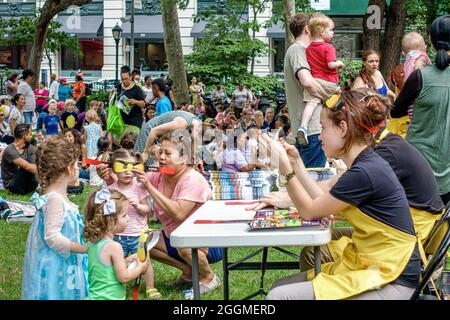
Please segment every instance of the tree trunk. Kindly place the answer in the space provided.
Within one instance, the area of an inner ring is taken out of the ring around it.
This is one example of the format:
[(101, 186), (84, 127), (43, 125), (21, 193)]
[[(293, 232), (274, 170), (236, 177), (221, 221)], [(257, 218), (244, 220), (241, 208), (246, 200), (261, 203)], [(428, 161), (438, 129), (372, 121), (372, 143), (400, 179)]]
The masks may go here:
[(384, 39), (382, 49), (382, 55), (381, 59), (380, 70), (386, 80), (390, 72), (399, 62), (401, 50), (401, 42), (404, 32), (406, 17), (406, 13), (404, 9), (406, 0), (391, 0), (390, 6), (386, 9), (386, 26)]
[[(257, 21), (257, 17), (256, 19), (257, 12), (254, 9), (253, 12), (253, 18), (252, 35), (252, 40), (255, 40), (256, 36), (256, 33), (254, 29), (254, 25), (255, 25)], [(256, 59), (254, 50), (252, 50), (251, 57), (251, 70), (250, 72), (253, 76), (254, 72), (255, 60), (255, 57)]]
[(173, 80), (174, 84), (174, 94), (177, 104), (190, 101), (186, 74), (183, 54), (178, 19), (177, 4), (177, 0), (161, 0), (161, 8), (163, 21), (164, 39), (164, 43), (169, 69), (169, 73)]
[(82, 6), (80, 5), (87, 4), (93, 0), (46, 0), (40, 12), (39, 18), (37, 24), (37, 30), (34, 39), (33, 45), (31, 49), (30, 56), (28, 63), (29, 68), (33, 69), (38, 76), (35, 77), (35, 82), (34, 84), (36, 88), (38, 84), (42, 58), (46, 40), (48, 28), (50, 21), (60, 12), (65, 10), (69, 7), (73, 5)]
[[(380, 53), (381, 43), (381, 32), (383, 25), (383, 21), (384, 13), (386, 9), (386, 0), (369, 0), (368, 8), (364, 16), (363, 23), (363, 46), (364, 50), (374, 50)], [(375, 6), (377, 7), (370, 7)]]
[(52, 63), (51, 54), (45, 50), (45, 53), (48, 61), (49, 67), (49, 74), (51, 75), (53, 73), (52, 70)]
[(285, 45), (286, 51), (289, 47), (294, 41), (295, 40), (292, 34), (289, 29), (289, 23), (292, 17), (296, 14), (295, 9), (295, 0), (283, 0), (283, 15), (284, 19), (285, 35)]

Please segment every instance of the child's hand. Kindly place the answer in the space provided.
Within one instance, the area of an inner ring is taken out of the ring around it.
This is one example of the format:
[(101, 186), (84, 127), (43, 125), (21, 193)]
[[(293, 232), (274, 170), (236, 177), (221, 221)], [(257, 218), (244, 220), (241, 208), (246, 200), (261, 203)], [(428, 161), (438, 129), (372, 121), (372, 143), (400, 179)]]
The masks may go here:
[(129, 202), (129, 203), (133, 208), (137, 209), (138, 205), (139, 207), (140, 202), (138, 200), (134, 199), (130, 199)]
[(141, 169), (133, 169), (132, 171), (135, 175), (136, 178), (139, 183), (141, 183), (144, 188), (149, 189), (149, 187), (150, 183), (146, 173)]
[(138, 253), (134, 254), (133, 254), (129, 256), (126, 258), (125, 259), (126, 263), (129, 264), (133, 262), (133, 261), (138, 259), (137, 254)]
[(344, 63), (342, 61), (338, 60), (337, 62), (336, 60), (337, 69), (343, 69), (344, 67)]

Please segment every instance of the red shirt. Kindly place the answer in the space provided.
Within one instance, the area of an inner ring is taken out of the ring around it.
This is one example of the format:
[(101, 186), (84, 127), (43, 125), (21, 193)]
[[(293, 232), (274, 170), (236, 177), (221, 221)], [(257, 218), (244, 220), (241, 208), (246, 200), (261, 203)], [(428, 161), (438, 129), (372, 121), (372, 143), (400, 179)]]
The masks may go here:
[(306, 52), (307, 60), (310, 66), (312, 76), (329, 82), (338, 83), (339, 79), (338, 74), (336, 69), (331, 69), (327, 66), (329, 62), (336, 62), (336, 51), (334, 47), (330, 44), (323, 41), (316, 41), (318, 42), (313, 42), (306, 48)]

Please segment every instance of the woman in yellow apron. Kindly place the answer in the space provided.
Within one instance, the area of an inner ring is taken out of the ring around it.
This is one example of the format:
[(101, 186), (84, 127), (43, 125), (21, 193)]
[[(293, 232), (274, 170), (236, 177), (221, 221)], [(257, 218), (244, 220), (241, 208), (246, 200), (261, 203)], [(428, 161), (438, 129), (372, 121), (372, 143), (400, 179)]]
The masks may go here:
[(296, 176), (304, 176), (305, 170), (299, 159), (295, 160), (293, 148), (285, 144), (281, 144), (265, 137), (265, 141), (270, 145), (272, 153), (280, 158), (280, 174), (286, 185), (290, 198), (306, 219), (317, 219), (331, 214), (342, 213), (354, 228), (351, 238), (344, 237), (330, 243), (328, 247), (333, 257), (333, 262), (322, 265), (322, 272), (315, 278), (312, 271), (299, 274), (277, 281), (266, 298), (271, 299), (408, 299), (417, 287), (420, 276), (420, 263), (417, 242), (407, 199), (404, 190), (390, 166), (369, 147), (373, 140), (373, 131), (385, 118), (389, 110), (381, 100), (371, 94), (357, 99), (354, 91), (342, 93), (342, 101), (338, 100), (322, 110), (321, 116), (322, 132), (320, 136), (325, 153), (330, 158), (341, 158), (349, 169), (327, 190), (316, 185), (315, 196), (311, 197), (305, 189), (299, 179), (291, 179)]
[[(423, 252), (427, 254), (434, 254), (433, 249), (435, 247), (429, 245), (428, 240), (429, 235), (435, 224), (441, 218), (444, 207), (442, 200), (439, 195), (437, 183), (430, 166), (421, 153), (415, 148), (398, 135), (390, 132), (383, 123), (378, 130), (374, 131), (375, 144), (374, 151), (390, 164), (405, 191), (408, 200), (416, 234), (420, 242), (420, 246), (424, 247)], [(300, 262), (300, 271), (306, 271), (313, 268), (314, 262), (313, 247), (304, 247), (301, 253)], [(337, 240), (343, 236), (351, 237), (352, 228), (338, 228), (333, 230), (333, 240)], [(321, 246), (321, 259), (322, 263), (334, 261), (328, 249), (327, 246)], [(355, 97), (360, 99), (367, 95), (376, 95), (375, 91), (368, 89), (357, 89), (353, 91)], [(386, 106), (389, 104), (385, 101)]]

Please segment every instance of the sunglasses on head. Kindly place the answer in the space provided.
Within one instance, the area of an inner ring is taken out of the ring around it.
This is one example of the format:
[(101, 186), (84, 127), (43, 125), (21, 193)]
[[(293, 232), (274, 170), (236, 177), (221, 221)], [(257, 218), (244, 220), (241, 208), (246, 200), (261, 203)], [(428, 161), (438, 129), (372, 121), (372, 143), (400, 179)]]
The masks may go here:
[(144, 169), (144, 165), (141, 163), (137, 162), (133, 163), (120, 161), (114, 161), (112, 167), (114, 172), (119, 173), (126, 172), (130, 172), (134, 169), (139, 169), (143, 170)]
[(338, 110), (343, 110), (345, 113), (346, 109), (345, 106), (343, 104), (341, 99), (341, 95), (337, 94), (335, 94), (325, 101), (325, 106), (330, 109), (336, 108)]

